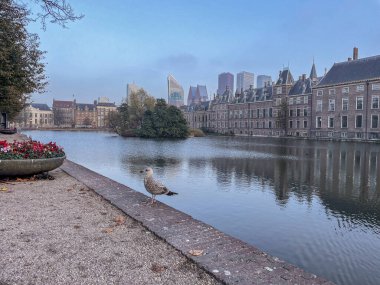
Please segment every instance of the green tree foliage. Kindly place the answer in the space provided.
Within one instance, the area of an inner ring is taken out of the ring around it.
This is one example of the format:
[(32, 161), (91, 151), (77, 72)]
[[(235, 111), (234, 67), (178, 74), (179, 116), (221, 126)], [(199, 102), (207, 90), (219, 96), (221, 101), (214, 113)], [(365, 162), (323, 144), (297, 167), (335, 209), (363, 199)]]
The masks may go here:
[(43, 92), (46, 84), (46, 79), (44, 73), (44, 63), (41, 62), (44, 54), (39, 48), (39, 39), (38, 35), (30, 33), (26, 30), (29, 12), (25, 7), (17, 4), (12, 0), (1, 0), (0, 3), (0, 111), (8, 113), (9, 119), (14, 118), (23, 108), (27, 99), (32, 92)]
[(189, 135), (189, 130), (185, 119), (181, 111), (177, 107), (173, 106), (168, 106), (164, 99), (158, 99), (154, 108), (153, 111), (147, 110), (144, 114), (144, 116), (141, 127), (137, 133), (140, 137), (151, 138), (185, 138)]
[(143, 89), (142, 88), (137, 91), (131, 93), (128, 99), (128, 121), (131, 128), (136, 129), (134, 128), (139, 128), (141, 125), (144, 114), (145, 111), (149, 110), (153, 110), (155, 103), (155, 98), (151, 96), (149, 96), (147, 92)]

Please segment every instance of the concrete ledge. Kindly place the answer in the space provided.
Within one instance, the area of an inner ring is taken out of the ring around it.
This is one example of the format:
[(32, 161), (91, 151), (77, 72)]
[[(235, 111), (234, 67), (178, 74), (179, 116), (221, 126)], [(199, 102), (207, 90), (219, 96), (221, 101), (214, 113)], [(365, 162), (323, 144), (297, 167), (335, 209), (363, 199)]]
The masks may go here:
[[(66, 159), (61, 169), (93, 190), (129, 216), (141, 223), (148, 229), (167, 242), (205, 270), (226, 284), (327, 284), (332, 285), (335, 284), (302, 270), (277, 258), (273, 257), (250, 245), (226, 234), (212, 227), (160, 202), (156, 206), (144, 205), (148, 197), (141, 193)], [(203, 250), (203, 256), (194, 256), (188, 253), (194, 249)]]

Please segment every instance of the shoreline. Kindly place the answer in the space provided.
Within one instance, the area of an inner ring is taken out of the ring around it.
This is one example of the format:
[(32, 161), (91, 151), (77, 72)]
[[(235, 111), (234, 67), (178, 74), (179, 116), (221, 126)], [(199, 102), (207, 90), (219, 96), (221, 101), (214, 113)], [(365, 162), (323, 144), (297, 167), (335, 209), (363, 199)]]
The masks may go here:
[[(71, 161), (66, 160), (61, 167), (62, 170), (82, 183), (133, 219), (137, 221), (158, 237), (172, 246), (218, 280), (226, 284), (318, 284), (333, 285), (334, 283), (324, 279), (277, 258), (271, 256), (257, 248), (224, 233), (207, 224), (195, 219), (184, 213), (158, 201), (156, 206), (152, 207), (143, 204), (149, 198), (143, 194)], [(202, 250), (201, 256), (195, 256), (189, 253), (193, 249)]]

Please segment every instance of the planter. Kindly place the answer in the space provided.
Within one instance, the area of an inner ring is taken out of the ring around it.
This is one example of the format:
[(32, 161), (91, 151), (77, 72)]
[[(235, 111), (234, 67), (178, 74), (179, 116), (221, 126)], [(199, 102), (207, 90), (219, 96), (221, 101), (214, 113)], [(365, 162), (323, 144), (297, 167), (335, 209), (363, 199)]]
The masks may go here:
[(62, 165), (66, 157), (64, 157), (37, 159), (1, 160), (0, 161), (0, 176), (16, 176), (31, 175), (50, 171)]

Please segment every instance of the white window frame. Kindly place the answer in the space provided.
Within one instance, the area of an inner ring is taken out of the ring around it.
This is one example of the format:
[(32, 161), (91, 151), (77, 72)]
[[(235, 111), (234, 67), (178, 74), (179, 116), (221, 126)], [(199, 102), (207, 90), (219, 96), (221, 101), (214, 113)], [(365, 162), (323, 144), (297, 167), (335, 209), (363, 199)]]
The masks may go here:
[(296, 100), (296, 104), (300, 104), (301, 102), (301, 97), (297, 97)]
[(361, 84), (356, 86), (356, 90), (357, 92), (361, 92), (365, 90), (364, 88), (364, 84)]
[[(359, 96), (357, 97), (356, 98), (356, 110), (363, 110), (364, 104), (364, 98), (363, 96)], [(358, 109), (358, 102), (361, 101), (361, 109)]]
[(282, 87), (277, 87), (276, 90), (276, 94), (281, 94), (282, 92)]
[(304, 104), (308, 104), (308, 96), (304, 96), (304, 101), (303, 99)]
[(335, 99), (329, 99), (328, 111), (335, 111)]
[[(316, 126), (315, 124), (316, 128), (317, 129), (323, 128), (322, 127), (322, 116), (316, 116)], [(318, 126), (318, 123), (320, 120), (321, 126)]]
[(345, 94), (349, 93), (349, 88), (347, 85), (346, 87), (342, 87), (342, 93)]
[[(347, 96), (346, 98), (342, 98), (342, 111), (348, 111), (349, 109), (349, 99)], [(344, 107), (344, 105), (345, 107), (344, 102), (345, 100), (347, 103), (346, 107), (347, 106), (346, 110)]]
[(328, 93), (329, 91), (329, 95), (335, 95), (336, 94), (335, 89), (336, 88), (331, 88), (333, 89), (329, 89)]
[(294, 102), (293, 98), (289, 98), (289, 105), (293, 105), (293, 101)]
[[(371, 128), (375, 128), (375, 129), (379, 128), (379, 115), (377, 114), (372, 114), (371, 117)], [(377, 116), (375, 117), (377, 117), (377, 127), (373, 127), (373, 117)]]
[(323, 108), (323, 104), (322, 100), (317, 100), (316, 105), (316, 112), (322, 112)]
[(380, 83), (373, 83), (372, 86), (372, 90), (380, 90)]
[[(379, 107), (380, 101), (379, 96), (372, 96), (371, 107), (371, 109), (379, 109)], [(374, 105), (374, 99), (377, 99), (377, 107), (373, 107)]]
[[(341, 123), (341, 128), (346, 129), (348, 128), (348, 117), (349, 116), (346, 115), (342, 116)], [(346, 117), (346, 125), (344, 128), (343, 123), (343, 117)]]

